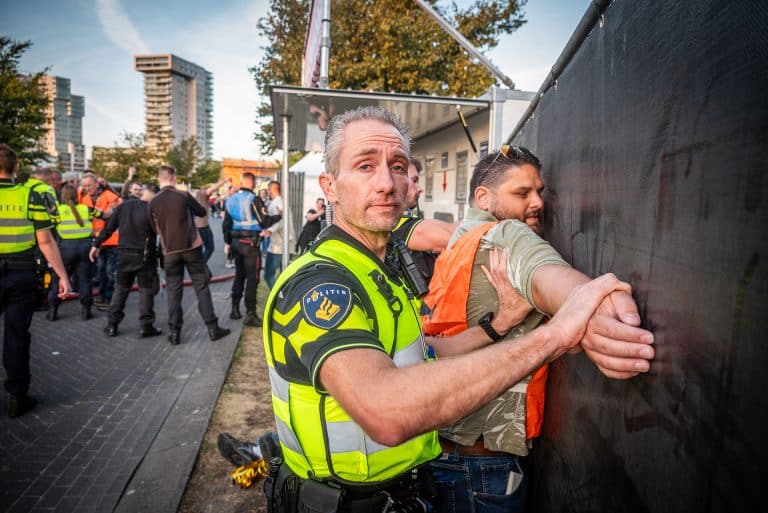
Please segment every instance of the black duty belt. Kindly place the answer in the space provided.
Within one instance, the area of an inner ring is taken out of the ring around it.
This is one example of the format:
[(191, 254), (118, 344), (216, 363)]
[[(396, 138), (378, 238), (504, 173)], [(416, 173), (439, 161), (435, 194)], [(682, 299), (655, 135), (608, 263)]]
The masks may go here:
[[(321, 511), (316, 505), (335, 502), (334, 496), (338, 497), (337, 509), (332, 507), (327, 510), (343, 513), (376, 513), (386, 511), (394, 504), (415, 503), (419, 494), (416, 477), (416, 471), (411, 471), (390, 480), (371, 484), (342, 482), (334, 479), (320, 480), (309, 480), (301, 478), (289, 470), (286, 465), (282, 465), (280, 471), (284, 484), (286, 478), (295, 482), (287, 487), (296, 493), (294, 498), (300, 505), (305, 501), (311, 501), (313, 507), (307, 508), (308, 504), (304, 504), (306, 511)], [(426, 511), (426, 509), (417, 508), (412, 511)], [(401, 511), (396, 506), (392, 511)]]
[(260, 234), (260, 232), (251, 230), (234, 230), (231, 234), (233, 238), (250, 238), (256, 236)]
[(29, 259), (8, 258), (4, 258), (0, 257), (0, 272), (3, 272), (7, 270), (15, 271), (36, 270), (36, 265), (34, 260)]

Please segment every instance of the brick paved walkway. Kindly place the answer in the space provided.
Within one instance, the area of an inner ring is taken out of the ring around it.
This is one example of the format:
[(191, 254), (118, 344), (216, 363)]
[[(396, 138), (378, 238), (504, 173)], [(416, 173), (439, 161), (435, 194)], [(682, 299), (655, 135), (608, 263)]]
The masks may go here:
[[(95, 513), (114, 512), (176, 512), (227, 372), (242, 329), (242, 322), (228, 320), (230, 280), (210, 285), (220, 324), (233, 330), (229, 336), (212, 343), (199, 316), (192, 286), (184, 288), (184, 323), (181, 346), (171, 346), (167, 341), (167, 297), (164, 288), (155, 299), (156, 325), (164, 330), (161, 337), (138, 339), (137, 295), (131, 293), (118, 337), (108, 338), (101, 332), (106, 324), (106, 312), (94, 311), (95, 319), (82, 322), (77, 301), (67, 301), (60, 306), (58, 322), (47, 322), (43, 312), (36, 312), (32, 324), (32, 394), (38, 397), (38, 408), (18, 419), (7, 418), (8, 394), (0, 393), (0, 511), (17, 512)], [(214, 277), (233, 272), (224, 266), (219, 220), (211, 220), (218, 249), (209, 263)]]

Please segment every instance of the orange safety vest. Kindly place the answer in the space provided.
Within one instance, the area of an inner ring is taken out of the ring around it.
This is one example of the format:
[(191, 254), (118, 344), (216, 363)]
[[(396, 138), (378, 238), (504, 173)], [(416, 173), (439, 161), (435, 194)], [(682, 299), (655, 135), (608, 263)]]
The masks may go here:
[[(449, 248), (442, 252), (436, 261), (435, 270), (429, 286), (429, 291), (423, 300), (432, 313), (422, 316), (424, 334), (431, 336), (449, 336), (462, 332), (468, 328), (466, 303), (469, 293), (473, 264), (481, 238), (497, 223), (493, 222), (476, 227), (464, 234)], [(543, 421), (548, 364), (544, 364), (534, 372), (526, 388), (526, 438), (531, 439), (540, 435)]]
[[(117, 201), (118, 205), (121, 201), (119, 196), (109, 190), (105, 190), (101, 192), (94, 205), (94, 203), (90, 195), (84, 193), (81, 203), (91, 208), (97, 208), (102, 211), (106, 210), (109, 206), (109, 205)], [(106, 225), (106, 220), (99, 218), (94, 218), (92, 221), (93, 225), (94, 237), (98, 236), (105, 227)], [(119, 234), (116, 230), (109, 238), (102, 243), (102, 246), (117, 246), (119, 241)]]

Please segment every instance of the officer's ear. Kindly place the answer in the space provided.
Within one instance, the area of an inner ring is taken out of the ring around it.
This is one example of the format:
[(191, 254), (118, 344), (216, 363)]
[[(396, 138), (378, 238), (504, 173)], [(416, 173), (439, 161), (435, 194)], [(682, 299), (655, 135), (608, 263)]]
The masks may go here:
[(329, 173), (323, 173), (318, 176), (320, 186), (328, 202), (332, 204), (336, 201), (336, 182), (334, 177)]

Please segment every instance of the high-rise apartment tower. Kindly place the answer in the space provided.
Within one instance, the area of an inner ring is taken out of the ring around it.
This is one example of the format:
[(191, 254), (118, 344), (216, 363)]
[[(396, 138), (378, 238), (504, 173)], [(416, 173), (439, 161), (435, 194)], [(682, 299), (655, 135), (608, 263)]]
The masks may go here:
[(71, 82), (69, 78), (47, 75), (42, 78), (42, 86), (48, 99), (48, 105), (46, 109), (47, 122), (45, 126), (47, 130), (42, 142), (45, 152), (52, 157), (59, 159), (65, 171), (83, 172), (85, 165), (85, 148), (82, 141), (82, 119), (84, 115), (84, 96), (71, 95)]
[(171, 54), (134, 55), (134, 65), (136, 70), (144, 74), (146, 140), (148, 145), (177, 144), (184, 139), (195, 137), (205, 158), (211, 158), (213, 137), (212, 126), (213, 100), (213, 75), (201, 67)]

